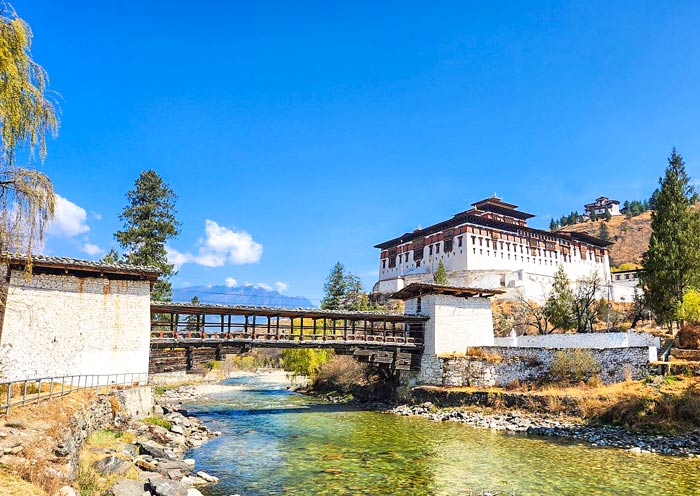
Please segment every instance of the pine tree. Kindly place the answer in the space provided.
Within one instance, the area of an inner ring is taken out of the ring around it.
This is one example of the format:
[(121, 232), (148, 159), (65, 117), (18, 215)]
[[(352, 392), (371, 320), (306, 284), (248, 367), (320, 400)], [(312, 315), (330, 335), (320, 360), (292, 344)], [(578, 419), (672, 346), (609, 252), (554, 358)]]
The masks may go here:
[(553, 219), (550, 221), (549, 230), (552, 231), (552, 232), (557, 230), (559, 226), (556, 220)]
[(598, 237), (602, 240), (605, 241), (609, 241), (610, 238), (609, 233), (608, 227), (606, 222), (601, 222), (599, 229)]
[(324, 297), (321, 303), (321, 308), (329, 310), (337, 310), (342, 308), (345, 300), (347, 287), (347, 281), (343, 264), (337, 262), (331, 270), (324, 285)]
[(598, 219), (598, 217), (595, 211), (591, 211), (590, 216), (590, 220), (593, 221), (597, 221)]
[(676, 311), (687, 289), (700, 283), (700, 222), (697, 214), (691, 208), (695, 192), (692, 186), (682, 158), (674, 148), (668, 162), (664, 177), (659, 180), (661, 186), (655, 202), (656, 210), (652, 212), (652, 232), (648, 249), (643, 256), (641, 277), (647, 303), (654, 312), (658, 321), (662, 323), (670, 323), (677, 318)]
[(342, 308), (354, 311), (367, 310), (369, 309), (369, 300), (359, 277), (356, 275), (349, 273), (345, 277), (345, 285), (346, 287), (343, 299)]
[(568, 330), (575, 326), (575, 321), (573, 313), (574, 295), (569, 281), (563, 266), (560, 264), (554, 276), (552, 287), (544, 307), (544, 312), (547, 319), (554, 329)]
[(123, 260), (129, 264), (154, 266), (161, 270), (161, 274), (152, 291), (152, 299), (159, 301), (169, 301), (171, 297), (171, 285), (169, 280), (176, 272), (173, 265), (168, 262), (165, 245), (167, 240), (176, 237), (179, 233), (180, 224), (175, 217), (175, 207), (176, 195), (155, 171), (148, 170), (141, 173), (135, 184), (135, 188), (127, 193), (128, 204), (120, 215), (120, 219), (124, 224), (124, 230), (115, 233), (115, 237), (124, 251)]
[(610, 221), (612, 216), (609, 210), (609, 209), (606, 208), (604, 213), (603, 216), (603, 217), (605, 221)]
[(434, 283), (438, 285), (447, 285), (449, 281), (448, 280), (447, 274), (442, 260), (440, 260), (438, 266), (433, 275)]

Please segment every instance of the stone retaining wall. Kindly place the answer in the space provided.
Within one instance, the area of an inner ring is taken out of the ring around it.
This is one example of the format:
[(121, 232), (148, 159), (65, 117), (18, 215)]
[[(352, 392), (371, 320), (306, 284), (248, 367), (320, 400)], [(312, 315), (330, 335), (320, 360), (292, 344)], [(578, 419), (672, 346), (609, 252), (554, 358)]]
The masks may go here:
[[(421, 362), (421, 370), (416, 378), (420, 384), (450, 387), (469, 386), (482, 387), (505, 386), (516, 381), (536, 383), (546, 380), (556, 353), (560, 351), (571, 351), (565, 349), (545, 348), (481, 347), (470, 351), (474, 356), (441, 357), (432, 355), (423, 355)], [(630, 347), (628, 348), (596, 349), (588, 350), (600, 365), (601, 371), (599, 375), (605, 384), (625, 381), (627, 377), (640, 380), (649, 363), (649, 347)]]
[(154, 403), (153, 389), (149, 386), (145, 386), (116, 392), (109, 395), (100, 395), (91, 401), (83, 408), (74, 414), (69, 422), (63, 442), (56, 448), (56, 455), (68, 458), (70, 466), (70, 475), (73, 479), (77, 472), (80, 451), (88, 437), (93, 433), (130, 418), (141, 419), (151, 415), (153, 411)]

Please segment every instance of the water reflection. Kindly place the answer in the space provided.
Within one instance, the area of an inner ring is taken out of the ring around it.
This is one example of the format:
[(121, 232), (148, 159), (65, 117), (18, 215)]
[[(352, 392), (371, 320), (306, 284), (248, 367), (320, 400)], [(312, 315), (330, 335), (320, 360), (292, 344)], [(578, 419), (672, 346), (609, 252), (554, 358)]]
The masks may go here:
[(622, 450), (590, 448), (582, 444), (475, 429), (452, 422), (436, 423), (421, 419), (358, 411), (343, 405), (322, 404), (274, 385), (248, 379), (237, 382), (250, 387), (219, 395), (212, 403), (189, 406), (214, 429), (224, 432), (223, 436), (190, 453), (197, 461), (197, 467), (222, 478), (218, 485), (201, 489), (206, 496), (283, 494), (288, 495), (400, 494), (415, 495), (460, 495), (492, 490), (501, 494), (675, 494), (700, 494), (700, 462), (696, 459), (632, 455)]

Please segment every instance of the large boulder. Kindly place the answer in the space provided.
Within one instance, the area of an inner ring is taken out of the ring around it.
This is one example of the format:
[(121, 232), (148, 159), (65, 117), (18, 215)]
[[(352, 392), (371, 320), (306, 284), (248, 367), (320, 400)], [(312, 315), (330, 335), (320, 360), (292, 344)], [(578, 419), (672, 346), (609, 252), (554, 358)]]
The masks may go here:
[(132, 465), (129, 461), (123, 459), (113, 455), (100, 459), (93, 463), (93, 467), (99, 472), (105, 475), (122, 475), (126, 473)]
[(178, 481), (161, 478), (150, 478), (149, 481), (151, 492), (157, 496), (188, 496), (188, 487), (184, 484)]
[(143, 481), (131, 480), (124, 479), (116, 482), (108, 492), (109, 496), (144, 496), (144, 494), (150, 495), (150, 491), (145, 488), (147, 484)]

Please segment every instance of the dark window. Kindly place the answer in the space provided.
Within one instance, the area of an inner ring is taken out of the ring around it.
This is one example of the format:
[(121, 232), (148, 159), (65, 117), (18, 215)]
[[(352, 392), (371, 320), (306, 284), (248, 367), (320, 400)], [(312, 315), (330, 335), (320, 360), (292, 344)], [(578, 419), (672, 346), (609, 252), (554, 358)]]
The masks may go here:
[(431, 244), (429, 247), (429, 256), (431, 256), (433, 252), (433, 247)]
[(462, 236), (460, 236), (456, 239), (458, 239), (458, 247), (462, 247), (462, 241), (463, 243)]
[(439, 243), (435, 245), (435, 252), (436, 254), (440, 252), (440, 247)]

